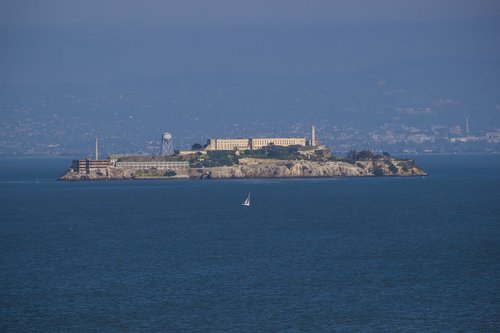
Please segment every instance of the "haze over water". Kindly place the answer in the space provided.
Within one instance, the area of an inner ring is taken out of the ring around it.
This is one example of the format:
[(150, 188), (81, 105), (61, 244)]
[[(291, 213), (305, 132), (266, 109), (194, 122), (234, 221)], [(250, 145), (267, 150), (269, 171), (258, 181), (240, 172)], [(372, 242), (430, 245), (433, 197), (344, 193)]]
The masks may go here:
[(95, 1), (56, 0), (34, 1), (2, 0), (0, 7), (0, 156), (45, 155), (88, 156), (95, 136), (100, 138), (102, 154), (157, 153), (162, 132), (172, 133), (176, 149), (189, 149), (193, 143), (205, 144), (208, 138), (239, 137), (302, 137), (308, 134), (311, 125), (315, 125), (321, 142), (343, 152), (368, 149), (392, 153), (411, 152), (500, 152), (500, 3), (494, 0), (384, 0), (375, 2), (368, 0), (252, 0), (178, 0), (160, 1), (115, 0)]
[[(424, 178), (353, 178), (285, 180), (60, 182), (54, 181), (69, 164), (67, 159), (0, 159), (0, 331), (7, 332), (101, 331), (105, 332), (220, 331), (497, 331), (499, 326), (500, 295), (498, 285), (500, 262), (500, 157), (496, 155), (443, 155), (439, 156), (418, 156), (417, 161), (431, 175)], [(252, 206), (248, 208), (239, 204), (252, 192)], [(35, 171), (29, 163), (39, 163)]]

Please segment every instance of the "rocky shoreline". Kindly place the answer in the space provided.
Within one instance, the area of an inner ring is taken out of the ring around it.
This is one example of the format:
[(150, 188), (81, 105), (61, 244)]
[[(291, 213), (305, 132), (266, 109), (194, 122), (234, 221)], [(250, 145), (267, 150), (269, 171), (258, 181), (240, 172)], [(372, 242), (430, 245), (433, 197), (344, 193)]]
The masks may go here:
[(140, 170), (111, 167), (96, 169), (86, 172), (77, 172), (70, 169), (58, 179), (66, 181), (95, 180), (124, 180), (129, 179), (133, 180), (148, 179), (258, 179), (281, 178), (308, 178), (331, 177), (355, 177), (396, 176), (400, 177), (423, 176), (428, 175), (425, 171), (415, 165), (413, 160), (404, 159), (386, 158), (363, 160), (353, 162), (341, 161), (306, 161), (278, 160), (247, 158), (242, 158), (237, 165), (200, 168), (192, 167), (180, 170), (175, 170), (175, 175), (165, 176), (158, 175), (144, 176), (144, 172)]

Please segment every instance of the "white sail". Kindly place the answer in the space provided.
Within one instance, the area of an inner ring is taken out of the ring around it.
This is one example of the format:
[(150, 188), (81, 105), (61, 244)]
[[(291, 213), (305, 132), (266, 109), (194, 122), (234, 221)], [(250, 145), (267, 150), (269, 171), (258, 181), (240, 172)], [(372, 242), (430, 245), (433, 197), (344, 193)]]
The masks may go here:
[(249, 193), (247, 198), (246, 199), (242, 204), (244, 206), (250, 206), (250, 193)]

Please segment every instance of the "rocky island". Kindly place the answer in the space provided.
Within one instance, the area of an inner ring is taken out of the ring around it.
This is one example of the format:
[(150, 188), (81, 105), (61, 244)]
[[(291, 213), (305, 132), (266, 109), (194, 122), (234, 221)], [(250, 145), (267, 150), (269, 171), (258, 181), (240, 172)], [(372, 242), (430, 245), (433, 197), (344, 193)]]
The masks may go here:
[(378, 155), (368, 151), (357, 152), (353, 151), (344, 157), (333, 156), (328, 148), (323, 146), (279, 146), (271, 144), (258, 149), (226, 150), (194, 150), (177, 152), (171, 156), (112, 156), (105, 160), (91, 159), (75, 160), (70, 168), (59, 180), (97, 180), (120, 179), (239, 179), (333, 177), (409, 176), (426, 176), (425, 172), (415, 164), (413, 160), (395, 158), (386, 153)]

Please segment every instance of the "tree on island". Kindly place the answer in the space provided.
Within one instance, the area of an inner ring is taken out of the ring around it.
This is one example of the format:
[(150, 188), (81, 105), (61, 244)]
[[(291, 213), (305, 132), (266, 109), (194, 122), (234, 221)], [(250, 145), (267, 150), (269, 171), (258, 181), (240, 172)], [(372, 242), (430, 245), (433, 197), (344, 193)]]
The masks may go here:
[(203, 150), (204, 147), (200, 144), (198, 143), (194, 143), (191, 148), (191, 150), (196, 151)]
[(355, 150), (351, 150), (347, 155), (347, 159), (353, 160), (354, 161), (363, 160), (367, 160), (372, 159), (377, 157), (374, 153), (369, 150), (365, 150), (358, 152)]

